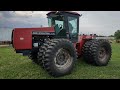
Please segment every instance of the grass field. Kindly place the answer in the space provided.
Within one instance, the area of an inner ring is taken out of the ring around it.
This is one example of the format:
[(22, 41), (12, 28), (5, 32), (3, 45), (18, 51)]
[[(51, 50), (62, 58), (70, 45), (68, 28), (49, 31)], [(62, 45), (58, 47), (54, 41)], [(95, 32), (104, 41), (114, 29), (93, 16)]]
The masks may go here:
[(112, 43), (112, 51), (113, 51), (111, 60), (108, 65), (109, 66), (99, 67), (98, 67), (86, 64), (82, 59), (78, 60), (76, 63), (76, 65), (72, 73), (72, 74), (57, 78), (54, 78), (47, 74), (48, 73), (39, 66), (33, 63), (32, 62), (28, 57), (24, 57), (20, 55), (15, 53), (13, 48), (11, 47), (1, 47), (0, 50), (0, 79), (120, 79), (120, 44), (118, 44), (114, 43), (113, 45)]

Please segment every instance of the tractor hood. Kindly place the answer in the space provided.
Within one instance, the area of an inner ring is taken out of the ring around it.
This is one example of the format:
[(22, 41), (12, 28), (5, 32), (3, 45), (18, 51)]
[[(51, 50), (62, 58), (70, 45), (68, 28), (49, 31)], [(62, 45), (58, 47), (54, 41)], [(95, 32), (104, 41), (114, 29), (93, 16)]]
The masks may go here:
[(41, 28), (17, 28), (13, 29), (12, 34), (12, 43), (14, 48), (17, 49), (31, 49), (32, 47), (32, 35), (55, 35), (55, 32), (54, 27), (43, 27)]

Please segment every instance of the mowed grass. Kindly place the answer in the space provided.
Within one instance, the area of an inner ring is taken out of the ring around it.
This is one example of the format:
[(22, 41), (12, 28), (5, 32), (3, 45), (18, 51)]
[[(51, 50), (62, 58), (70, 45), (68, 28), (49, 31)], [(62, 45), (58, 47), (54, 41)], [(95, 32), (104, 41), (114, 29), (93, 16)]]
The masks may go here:
[(77, 61), (72, 73), (70, 75), (62, 76), (64, 77), (55, 78), (51, 76), (44, 70), (39, 66), (35, 64), (27, 57), (25, 57), (15, 53), (14, 49), (11, 47), (0, 47), (0, 79), (120, 79), (120, 44), (118, 44), (114, 43), (113, 45), (112, 43), (112, 51), (113, 51), (111, 60), (107, 66), (102, 67), (98, 67), (87, 64), (81, 59), (80, 59)]

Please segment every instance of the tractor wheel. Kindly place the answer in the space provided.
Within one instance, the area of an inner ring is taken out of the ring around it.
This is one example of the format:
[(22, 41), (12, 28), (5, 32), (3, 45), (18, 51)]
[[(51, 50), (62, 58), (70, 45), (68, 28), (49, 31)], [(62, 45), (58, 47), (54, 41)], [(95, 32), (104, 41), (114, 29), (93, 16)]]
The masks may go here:
[(39, 64), (37, 58), (37, 56), (38, 50), (34, 50), (36, 51), (31, 51), (28, 57), (30, 58), (28, 59), (31, 59), (34, 63)]
[(111, 46), (108, 40), (91, 40), (93, 41), (89, 41), (91, 42), (91, 46), (89, 47), (89, 51), (86, 52), (88, 52), (88, 56), (87, 59), (93, 62), (94, 65), (99, 66), (106, 66), (110, 60), (111, 58), (112, 51)]
[(93, 63), (93, 59), (89, 59), (91, 58), (91, 52), (92, 54), (91, 49), (92, 48), (90, 48), (93, 41), (94, 40), (90, 40), (86, 42), (83, 47), (82, 50), (83, 59), (84, 59), (86, 63), (91, 64)]
[(76, 53), (75, 49), (72, 43), (69, 41), (65, 39), (54, 39), (44, 47), (47, 49), (45, 49), (43, 55), (44, 53), (43, 58), (45, 59), (42, 59), (42, 63), (44, 67), (48, 72), (49, 74), (55, 77), (64, 76), (62, 75), (70, 74), (72, 71), (74, 64), (75, 61), (77, 56)]
[(48, 41), (44, 43), (39, 49), (37, 58), (38, 60), (39, 65), (43, 66), (41, 67), (44, 68), (43, 61), (45, 53), (50, 42), (51, 41)]

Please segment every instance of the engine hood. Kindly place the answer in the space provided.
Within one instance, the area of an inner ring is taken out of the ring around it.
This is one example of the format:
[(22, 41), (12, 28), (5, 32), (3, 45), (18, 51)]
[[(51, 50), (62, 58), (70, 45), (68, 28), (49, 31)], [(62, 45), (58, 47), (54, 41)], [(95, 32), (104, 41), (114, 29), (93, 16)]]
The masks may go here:
[(55, 32), (54, 27), (44, 27), (40, 28), (15, 28), (12, 33), (12, 39), (13, 47), (16, 49), (31, 49), (32, 47), (32, 35), (55, 35)]
[(40, 28), (15, 28), (14, 31), (21, 32), (31, 32), (35, 31), (48, 32), (55, 32), (54, 27), (42, 27)]

